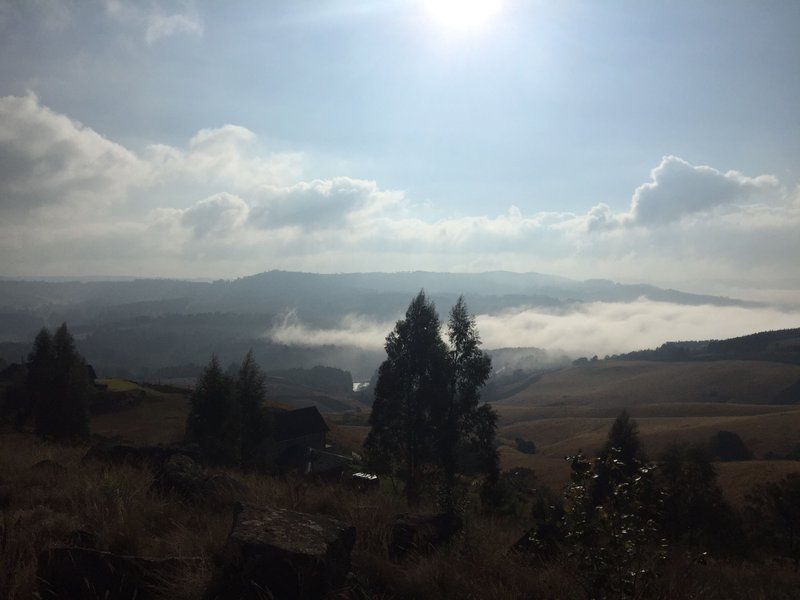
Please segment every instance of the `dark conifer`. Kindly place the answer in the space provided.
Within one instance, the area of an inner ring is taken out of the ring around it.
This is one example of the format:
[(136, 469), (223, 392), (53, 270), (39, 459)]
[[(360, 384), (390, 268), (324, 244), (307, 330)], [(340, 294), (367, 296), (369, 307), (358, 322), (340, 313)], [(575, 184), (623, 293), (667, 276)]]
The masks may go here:
[(64, 322), (52, 337), (46, 329), (41, 330), (34, 342), (34, 347), (28, 359), (28, 384), (33, 403), (35, 420), (35, 430), (40, 436), (61, 439), (89, 436), (88, 399), (91, 389), (86, 363), (76, 350), (74, 340)]
[(241, 465), (246, 466), (252, 466), (263, 462), (263, 457), (259, 454), (264, 452), (264, 445), (271, 435), (271, 421), (264, 407), (265, 395), (265, 383), (263, 374), (254, 359), (252, 349), (245, 357), (238, 372), (236, 384), (237, 398), (240, 406), (241, 424)]
[(238, 464), (241, 457), (241, 423), (240, 410), (233, 379), (224, 373), (217, 358), (214, 354), (198, 381), (190, 399), (191, 403), (190, 413), (187, 420), (187, 439), (198, 444), (205, 459), (209, 461), (224, 464)]

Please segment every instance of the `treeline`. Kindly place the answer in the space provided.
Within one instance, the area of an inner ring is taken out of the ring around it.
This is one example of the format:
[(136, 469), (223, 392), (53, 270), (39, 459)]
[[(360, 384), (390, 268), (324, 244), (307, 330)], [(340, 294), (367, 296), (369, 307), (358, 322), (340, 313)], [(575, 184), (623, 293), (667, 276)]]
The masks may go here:
[(277, 370), (271, 370), (265, 373), (269, 376), (283, 378), (295, 383), (333, 394), (344, 395), (351, 395), (353, 391), (353, 380), (351, 372), (336, 368), (317, 365), (309, 369), (301, 368), (296, 368)]
[(685, 361), (692, 360), (760, 360), (800, 364), (800, 328), (762, 332), (740, 337), (720, 340), (666, 342), (657, 348), (616, 355), (607, 358), (631, 360)]
[(53, 334), (44, 327), (36, 336), (33, 347), (24, 364), (18, 365), (4, 393), (1, 412), (3, 419), (20, 427), (33, 419), (35, 432), (42, 437), (60, 440), (89, 437), (89, 401), (96, 390), (93, 385), (93, 372), (76, 349), (74, 339), (64, 322)]

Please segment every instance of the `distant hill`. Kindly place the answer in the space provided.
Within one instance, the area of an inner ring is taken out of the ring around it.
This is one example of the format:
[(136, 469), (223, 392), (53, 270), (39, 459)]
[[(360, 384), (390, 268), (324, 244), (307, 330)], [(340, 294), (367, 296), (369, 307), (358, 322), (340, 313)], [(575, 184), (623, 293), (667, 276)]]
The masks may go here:
[[(284, 345), (271, 340), (269, 332), (283, 325), (287, 314), (309, 329), (336, 329), (350, 315), (380, 323), (390, 323), (401, 317), (410, 300), (422, 287), (433, 298), (442, 317), (463, 293), (473, 314), (495, 314), (520, 306), (573, 310), (576, 303), (597, 301), (624, 302), (644, 298), (683, 304), (744, 305), (748, 303), (726, 298), (691, 294), (644, 285), (619, 284), (606, 280), (581, 281), (536, 273), (489, 272), (481, 273), (441, 273), (427, 272), (322, 274), (270, 271), (232, 280), (205, 281), (119, 278), (107, 281), (90, 278), (42, 281), (0, 278), (0, 358), (11, 363), (26, 355), (37, 331), (44, 326), (54, 328), (64, 321), (68, 322), (82, 352), (102, 375), (144, 379), (191, 376), (197, 365), (205, 364), (213, 351), (218, 354), (224, 365), (240, 359), (252, 347), (261, 366), (269, 371), (323, 365), (351, 371), (357, 381), (368, 380), (383, 357), (382, 348), (333, 345), (301, 344)], [(520, 369), (528, 373), (560, 357), (541, 358), (533, 352), (504, 349), (495, 351), (495, 366), (503, 377)]]
[(705, 360), (754, 360), (773, 361), (800, 364), (800, 328), (761, 332), (729, 339), (683, 342), (668, 342), (655, 349), (631, 352), (613, 357), (618, 359), (631, 360), (674, 361)]

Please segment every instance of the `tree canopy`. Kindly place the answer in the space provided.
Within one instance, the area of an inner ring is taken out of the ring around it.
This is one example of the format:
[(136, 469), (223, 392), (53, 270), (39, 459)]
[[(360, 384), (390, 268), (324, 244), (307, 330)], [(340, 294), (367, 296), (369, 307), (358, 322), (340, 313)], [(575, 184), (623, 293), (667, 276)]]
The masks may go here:
[(82, 356), (77, 352), (73, 338), (64, 322), (53, 335), (44, 327), (34, 339), (34, 345), (27, 362), (27, 387), (30, 394), (35, 422), (35, 432), (41, 436), (61, 439), (89, 436), (88, 399), (91, 389), (87, 366)]
[(496, 472), (496, 452), (494, 448), (495, 415), (488, 405), (479, 406), (480, 390), (489, 375), (491, 363), (481, 350), (474, 319), (470, 316), (463, 298), (453, 307), (448, 324), (449, 347), (440, 336), (441, 323), (433, 303), (421, 291), (410, 303), (403, 320), (399, 321), (387, 337), (385, 346), (387, 357), (379, 368), (369, 432), (365, 445), (371, 465), (378, 471), (395, 473), (404, 481), (407, 499), (412, 503), (418, 501), (423, 478), (437, 472), (442, 478), (445, 507), (452, 509), (452, 493), (460, 452), (471, 446), (483, 451), (484, 471)]

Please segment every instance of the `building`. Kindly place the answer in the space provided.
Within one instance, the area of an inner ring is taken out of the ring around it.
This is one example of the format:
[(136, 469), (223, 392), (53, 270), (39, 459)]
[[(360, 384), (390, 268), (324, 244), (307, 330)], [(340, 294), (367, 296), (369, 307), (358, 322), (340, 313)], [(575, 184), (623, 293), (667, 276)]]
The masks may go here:
[(276, 463), (280, 469), (297, 468), (305, 471), (308, 461), (309, 449), (324, 450), (326, 445), (326, 435), (330, 430), (316, 406), (298, 409), (273, 412), (274, 436), (276, 447)]

